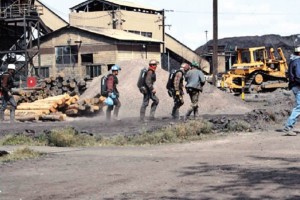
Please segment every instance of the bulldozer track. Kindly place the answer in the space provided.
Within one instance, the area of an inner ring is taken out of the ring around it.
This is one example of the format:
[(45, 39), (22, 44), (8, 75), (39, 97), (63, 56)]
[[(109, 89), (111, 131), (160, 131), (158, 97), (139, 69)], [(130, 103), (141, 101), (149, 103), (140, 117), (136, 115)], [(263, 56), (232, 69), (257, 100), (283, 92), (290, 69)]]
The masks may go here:
[(246, 91), (251, 92), (250, 89), (251, 91), (251, 86), (254, 85), (253, 82), (255, 78), (255, 77), (257, 74), (261, 74), (264, 78), (264, 79), (268, 81), (266, 81), (262, 82), (266, 84), (267, 82), (268, 84), (275, 83), (282, 83), (287, 82), (289, 81), (285, 78), (280, 78), (272, 76), (271, 76), (268, 74), (262, 71), (258, 71), (254, 73), (250, 75), (250, 76), (245, 82), (245, 87)]

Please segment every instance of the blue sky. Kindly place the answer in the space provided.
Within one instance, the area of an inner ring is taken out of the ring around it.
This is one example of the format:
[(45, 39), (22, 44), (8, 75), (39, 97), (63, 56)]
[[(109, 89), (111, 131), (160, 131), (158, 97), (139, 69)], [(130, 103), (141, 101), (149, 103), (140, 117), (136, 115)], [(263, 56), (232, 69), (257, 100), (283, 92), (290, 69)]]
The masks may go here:
[[(218, 23), (219, 27), (218, 34), (219, 38), (246, 36), (259, 36), (267, 34), (276, 34), (286, 36), (300, 34), (300, 0), (290, 0), (286, 1), (278, 0), (253, 0), (249, 1), (243, 0), (218, 0)], [(172, 10), (174, 12), (166, 12), (166, 24), (171, 25), (170, 30), (167, 26), (166, 31), (178, 40), (185, 44), (193, 50), (206, 43), (206, 39), (211, 40), (213, 36), (213, 20), (212, 16), (213, 12), (212, 8), (214, 0), (153, 0), (126, 0), (128, 1), (146, 5), (159, 9)], [(84, 2), (84, 0), (40, 0), (46, 5), (63, 18), (68, 20), (69, 8), (79, 3)]]

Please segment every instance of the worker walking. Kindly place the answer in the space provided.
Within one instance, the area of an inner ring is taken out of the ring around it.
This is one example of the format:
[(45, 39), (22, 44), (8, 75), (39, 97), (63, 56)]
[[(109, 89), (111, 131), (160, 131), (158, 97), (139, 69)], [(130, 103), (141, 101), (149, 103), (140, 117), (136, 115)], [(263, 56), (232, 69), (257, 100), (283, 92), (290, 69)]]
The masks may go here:
[(191, 70), (190, 70), (186, 73), (185, 78), (187, 83), (186, 86), (186, 90), (190, 97), (191, 101), (191, 105), (187, 112), (185, 116), (185, 119), (189, 119), (189, 118), (193, 111), (193, 114), (195, 119), (198, 115), (198, 107), (199, 95), (202, 90), (205, 83), (205, 78), (203, 73), (200, 69), (200, 66), (198, 62), (192, 62), (191, 66)]
[(148, 69), (144, 77), (144, 86), (145, 90), (141, 93), (143, 93), (143, 101), (142, 105), (140, 109), (140, 119), (141, 121), (145, 121), (145, 117), (146, 109), (149, 104), (150, 98), (152, 101), (150, 113), (150, 117), (149, 118), (150, 120), (154, 120), (155, 118), (155, 112), (157, 107), (159, 103), (159, 100), (157, 96), (156, 95), (156, 91), (154, 87), (154, 84), (156, 80), (156, 74), (155, 72), (157, 68), (158, 63), (159, 62), (153, 59), (151, 60), (150, 60)]
[(289, 83), (289, 87), (292, 91), (295, 96), (296, 104), (286, 122), (283, 130), (284, 134), (282, 135), (287, 136), (294, 136), (298, 135), (296, 133), (292, 131), (297, 120), (300, 114), (300, 47), (296, 47), (294, 51), (294, 54), (291, 55), (288, 69)]
[[(173, 119), (179, 119), (180, 115), (179, 114), (179, 108), (184, 104), (183, 93), (184, 95), (183, 87), (183, 83), (184, 77), (186, 73), (190, 68), (190, 65), (186, 63), (182, 63), (181, 68), (175, 72), (174, 71), (174, 76), (173, 80), (168, 80), (173, 82), (173, 90), (171, 90), (171, 93), (174, 101), (174, 105), (172, 111), (172, 115)], [(172, 78), (171, 76), (170, 78)]]
[(15, 122), (15, 112), (17, 105), (17, 104), (12, 94), (12, 92), (11, 90), (14, 86), (14, 77), (16, 69), (16, 68), (15, 64), (8, 64), (8, 67), (6, 72), (2, 75), (1, 82), (2, 101), (2, 105), (0, 109), (0, 121), (4, 121), (4, 113), (7, 107), (7, 105), (9, 102), (11, 106), (10, 111), (10, 121), (11, 123)]
[(108, 97), (110, 97), (113, 101), (113, 105), (109, 105), (107, 108), (106, 113), (106, 120), (109, 121), (111, 120), (111, 114), (112, 110), (114, 110), (113, 115), (113, 120), (118, 121), (120, 120), (118, 116), (120, 107), (121, 107), (121, 103), (119, 99), (119, 92), (117, 88), (118, 82), (119, 82), (117, 77), (119, 72), (122, 69), (117, 65), (113, 65), (111, 68), (111, 74), (107, 75), (106, 85)]

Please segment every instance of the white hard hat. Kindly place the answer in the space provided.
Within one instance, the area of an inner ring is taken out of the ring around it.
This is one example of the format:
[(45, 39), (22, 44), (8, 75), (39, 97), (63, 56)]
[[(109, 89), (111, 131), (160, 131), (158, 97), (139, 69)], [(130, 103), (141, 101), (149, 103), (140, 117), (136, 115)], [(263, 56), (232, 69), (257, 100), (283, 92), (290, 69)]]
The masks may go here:
[(154, 59), (152, 59), (149, 61), (149, 65), (156, 65), (160, 63), (156, 60)]
[(117, 65), (113, 65), (111, 68), (112, 71), (120, 71), (121, 69), (121, 67)]
[(294, 51), (295, 52), (297, 53), (300, 52), (300, 47), (296, 47)]
[(8, 68), (6, 69), (11, 69), (16, 70), (16, 68), (15, 64), (8, 64)]

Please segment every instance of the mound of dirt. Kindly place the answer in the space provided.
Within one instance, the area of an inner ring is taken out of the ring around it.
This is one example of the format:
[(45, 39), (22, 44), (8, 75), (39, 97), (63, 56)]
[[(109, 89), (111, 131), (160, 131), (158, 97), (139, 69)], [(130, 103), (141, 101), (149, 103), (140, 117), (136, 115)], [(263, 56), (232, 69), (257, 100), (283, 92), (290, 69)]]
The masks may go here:
[(88, 89), (80, 96), (80, 100), (86, 99), (89, 98), (93, 98), (98, 95), (99, 95), (100, 91), (100, 87), (101, 77), (103, 76), (99, 76), (94, 78), (93, 78), (91, 82), (88, 83), (87, 87)]
[[(133, 60), (131, 61), (126, 61), (118, 63), (122, 69), (119, 74), (119, 83), (118, 87), (120, 94), (121, 107), (120, 112), (120, 117), (138, 117), (143, 98), (143, 96), (139, 91), (136, 85), (139, 74), (141, 69), (148, 66), (148, 62), (144, 60)], [(200, 96), (199, 107), (199, 114), (244, 114), (252, 110), (252, 107), (248, 105), (239, 98), (224, 92), (206, 82), (203, 92)], [(157, 95), (160, 101), (159, 105), (157, 109), (156, 116), (170, 116), (173, 105), (173, 99), (169, 97), (166, 89), (166, 85), (169, 74), (168, 72), (158, 67), (157, 72), (157, 80), (154, 85), (157, 92)], [(89, 85), (88, 89), (82, 94), (81, 98), (90, 98), (99, 94), (100, 88), (100, 81), (101, 77), (96, 77)], [(189, 95), (185, 93), (184, 98), (185, 103), (180, 110), (180, 114), (184, 115), (190, 105)], [(147, 112), (149, 113), (151, 102), (151, 100)]]

